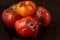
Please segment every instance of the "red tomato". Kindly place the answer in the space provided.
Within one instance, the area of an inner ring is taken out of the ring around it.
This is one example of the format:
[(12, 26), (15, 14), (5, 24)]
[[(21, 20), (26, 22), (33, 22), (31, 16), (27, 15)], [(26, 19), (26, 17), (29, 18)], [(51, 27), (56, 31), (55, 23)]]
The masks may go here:
[(20, 15), (18, 15), (15, 9), (13, 8), (15, 7), (10, 7), (12, 8), (9, 8), (3, 11), (2, 15), (2, 19), (4, 23), (7, 27), (13, 28), (16, 20), (20, 19), (21, 18)]
[(37, 19), (40, 24), (42, 24), (42, 26), (48, 26), (50, 24), (51, 20), (51, 16), (49, 12), (44, 8), (42, 7), (38, 7), (36, 13), (35, 15), (34, 13), (34, 18)]
[(16, 9), (19, 14), (24, 17), (32, 15), (35, 11), (36, 10), (36, 6), (34, 2), (30, 1), (21, 1), (23, 2), (19, 2), (16, 6)]
[(24, 37), (33, 37), (37, 36), (38, 31), (39, 27), (39, 26), (36, 20), (35, 20), (31, 17), (28, 17), (24, 18), (20, 20), (16, 21), (15, 26), (15, 28), (18, 34)]

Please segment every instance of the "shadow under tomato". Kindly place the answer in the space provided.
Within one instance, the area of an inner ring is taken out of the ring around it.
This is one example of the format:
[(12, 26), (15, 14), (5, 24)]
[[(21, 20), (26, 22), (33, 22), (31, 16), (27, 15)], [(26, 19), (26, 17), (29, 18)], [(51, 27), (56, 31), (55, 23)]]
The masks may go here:
[(49, 27), (41, 27), (39, 30), (38, 35), (34, 38), (28, 38), (20, 36), (19, 36), (15, 30), (16, 29), (10, 28), (5, 27), (5, 32), (9, 35), (10, 39), (11, 40), (41, 40), (39, 39), (43, 40), (41, 39), (46, 39), (46, 36), (47, 38), (49, 34), (50, 34), (55, 30), (51, 27), (53, 26)]

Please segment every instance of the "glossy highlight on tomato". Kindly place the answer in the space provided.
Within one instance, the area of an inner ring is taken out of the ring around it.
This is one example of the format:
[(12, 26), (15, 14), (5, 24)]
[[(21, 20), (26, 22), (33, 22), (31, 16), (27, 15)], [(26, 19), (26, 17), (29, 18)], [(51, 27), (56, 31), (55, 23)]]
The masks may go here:
[[(2, 18), (3, 22), (6, 26), (10, 28), (14, 28), (15, 24), (15, 21), (21, 18), (20, 15), (18, 15), (16, 11), (15, 12), (15, 8), (14, 10), (12, 6), (11, 7), (4, 10), (2, 14)], [(15, 6), (15, 5), (14, 4), (14, 6)]]
[(15, 24), (15, 28), (18, 34), (24, 37), (36, 37), (38, 33), (39, 27), (38, 22), (36, 20), (29, 16), (30, 17), (22, 18), (21, 20), (17, 20)]

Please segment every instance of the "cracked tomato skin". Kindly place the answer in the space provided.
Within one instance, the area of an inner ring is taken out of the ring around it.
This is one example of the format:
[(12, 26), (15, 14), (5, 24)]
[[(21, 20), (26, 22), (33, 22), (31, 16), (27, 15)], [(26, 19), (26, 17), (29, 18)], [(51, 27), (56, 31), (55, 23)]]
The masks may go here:
[[(20, 15), (18, 15), (14, 10), (16, 9), (13, 9), (12, 5), (11, 8), (8, 8), (3, 11), (2, 16), (3, 23), (9, 28), (14, 28), (15, 24), (15, 21), (19, 19), (21, 19)], [(15, 6), (15, 5), (14, 4), (14, 6)]]
[(49, 12), (43, 7), (41, 7), (41, 6), (37, 8), (36, 15), (35, 13), (33, 17), (36, 19), (37, 19), (38, 22), (42, 24), (42, 26), (48, 26), (50, 24), (51, 20), (51, 16)]
[(29, 17), (31, 16), (24, 18), (20, 20), (17, 20), (15, 24), (15, 29), (19, 35), (23, 36), (24, 37), (33, 37), (37, 36), (39, 28), (39, 26), (36, 20), (35, 20), (31, 17)]
[(36, 6), (34, 2), (30, 1), (21, 1), (23, 2), (19, 2), (16, 6), (16, 9), (19, 14), (24, 17), (32, 15), (35, 11), (36, 10)]

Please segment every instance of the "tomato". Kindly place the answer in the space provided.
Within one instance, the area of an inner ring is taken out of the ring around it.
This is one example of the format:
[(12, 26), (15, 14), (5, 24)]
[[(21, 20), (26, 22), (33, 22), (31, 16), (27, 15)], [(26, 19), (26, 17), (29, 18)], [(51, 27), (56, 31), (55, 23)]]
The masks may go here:
[(51, 16), (49, 12), (43, 7), (38, 7), (36, 13), (35, 15), (34, 13), (34, 18), (38, 20), (39, 23), (43, 26), (48, 26), (50, 24), (51, 20)]
[(29, 16), (25, 18), (20, 19), (22, 20), (17, 20), (15, 24), (15, 28), (18, 34), (24, 37), (33, 37), (37, 36), (39, 28), (39, 26), (36, 20), (35, 20), (31, 17)]
[(2, 14), (2, 18), (3, 22), (7, 27), (12, 28), (14, 27), (15, 21), (21, 18), (20, 15), (18, 15), (16, 11), (13, 7), (12, 5), (12, 7), (5, 9)]
[(12, 4), (9, 8), (10, 8), (14, 11), (17, 12), (16, 9), (17, 2), (16, 4)]
[(34, 2), (30, 1), (21, 1), (23, 2), (19, 2), (16, 6), (16, 9), (18, 13), (24, 17), (32, 15), (35, 11), (36, 10), (36, 6)]

